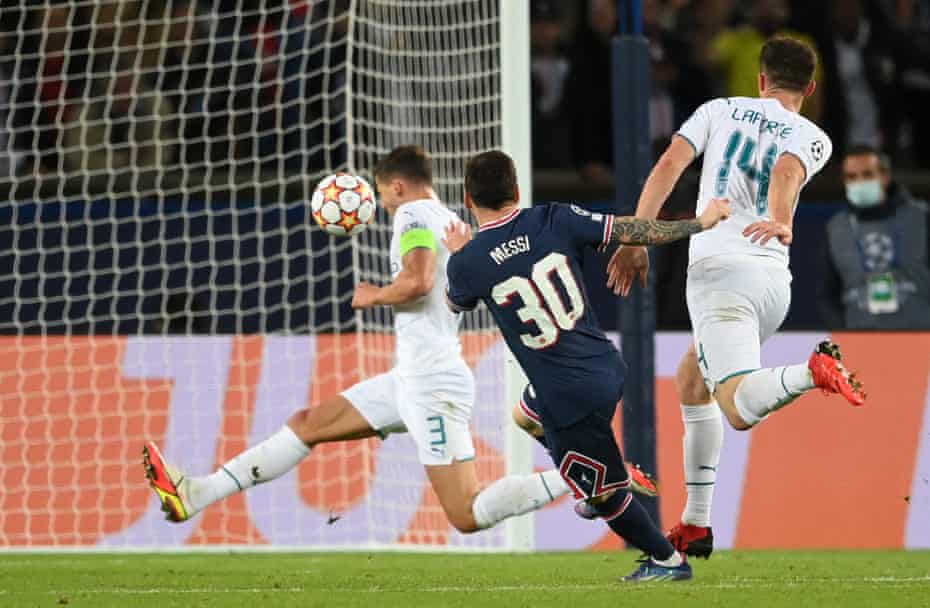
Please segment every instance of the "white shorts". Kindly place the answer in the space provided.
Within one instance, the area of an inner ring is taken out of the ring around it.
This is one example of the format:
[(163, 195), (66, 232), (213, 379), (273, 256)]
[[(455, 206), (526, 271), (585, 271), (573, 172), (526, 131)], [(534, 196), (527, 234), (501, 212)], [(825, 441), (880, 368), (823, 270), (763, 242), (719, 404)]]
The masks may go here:
[(447, 465), (453, 462), (471, 460), (476, 456), (469, 426), (475, 397), (475, 382), (471, 371), (463, 361), (460, 367), (434, 374), (404, 377), (395, 369), (360, 382), (341, 393), (382, 437), (398, 432), (409, 432), (417, 445), (420, 462), (425, 465)]
[(713, 393), (717, 385), (732, 377), (761, 368), (761, 344), (775, 333), (785, 319), (790, 303), (791, 273), (780, 261), (762, 256), (728, 255), (700, 260), (688, 269), (686, 296), (699, 366), (708, 389)]

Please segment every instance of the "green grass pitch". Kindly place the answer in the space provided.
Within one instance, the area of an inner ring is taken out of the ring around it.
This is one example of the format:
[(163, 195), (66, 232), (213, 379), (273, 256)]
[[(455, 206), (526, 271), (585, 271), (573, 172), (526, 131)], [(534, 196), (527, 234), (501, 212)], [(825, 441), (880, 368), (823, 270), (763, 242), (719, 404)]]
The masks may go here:
[(710, 561), (695, 561), (696, 579), (685, 583), (621, 584), (617, 578), (634, 570), (634, 552), (514, 555), (366, 553), (306, 554), (244, 553), (202, 554), (0, 554), (0, 607), (102, 607), (247, 606), (406, 608), (444, 607), (569, 608), (640, 606), (654, 608), (700, 606), (829, 607), (930, 606), (930, 552), (717, 552)]

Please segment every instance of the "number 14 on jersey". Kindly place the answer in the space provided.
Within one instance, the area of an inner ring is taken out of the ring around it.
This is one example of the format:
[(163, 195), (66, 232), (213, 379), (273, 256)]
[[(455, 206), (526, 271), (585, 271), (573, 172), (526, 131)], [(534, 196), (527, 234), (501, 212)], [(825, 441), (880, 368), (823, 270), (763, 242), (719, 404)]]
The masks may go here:
[(768, 208), (768, 194), (771, 171), (777, 159), (778, 149), (776, 144), (770, 145), (762, 159), (761, 168), (757, 168), (754, 162), (758, 143), (756, 139), (746, 136), (740, 130), (735, 130), (730, 136), (725, 151), (723, 161), (719, 169), (715, 193), (718, 198), (726, 197), (727, 190), (734, 158), (736, 158), (736, 167), (749, 181), (758, 182), (758, 189), (755, 201), (756, 213), (761, 216), (766, 215)]

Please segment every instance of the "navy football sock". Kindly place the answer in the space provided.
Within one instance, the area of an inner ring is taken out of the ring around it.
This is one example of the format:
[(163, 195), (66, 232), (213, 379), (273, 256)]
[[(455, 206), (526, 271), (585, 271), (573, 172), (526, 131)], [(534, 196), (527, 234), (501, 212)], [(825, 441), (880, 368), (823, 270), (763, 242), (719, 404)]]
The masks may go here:
[(666, 560), (674, 554), (674, 548), (657, 527), (643, 507), (632, 494), (625, 490), (617, 492), (606, 501), (596, 506), (596, 509), (614, 532), (645, 553), (659, 560)]

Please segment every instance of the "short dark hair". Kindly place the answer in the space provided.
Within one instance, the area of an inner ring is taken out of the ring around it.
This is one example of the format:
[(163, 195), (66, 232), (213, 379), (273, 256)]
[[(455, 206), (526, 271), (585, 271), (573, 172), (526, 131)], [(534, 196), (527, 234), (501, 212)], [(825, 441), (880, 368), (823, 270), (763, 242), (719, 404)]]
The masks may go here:
[(465, 189), (476, 206), (491, 209), (501, 209), (505, 203), (516, 200), (518, 192), (516, 170), (513, 160), (508, 155), (501, 151), (494, 150), (479, 154), (470, 159), (466, 167), (465, 180)]
[(431, 186), (433, 182), (432, 161), (429, 155), (420, 145), (404, 145), (395, 148), (386, 156), (379, 161), (374, 169), (374, 176), (376, 180), (388, 180), (392, 178), (399, 178), (420, 184)]
[(761, 70), (767, 77), (774, 87), (793, 91), (802, 92), (806, 90), (813, 78), (817, 62), (817, 57), (812, 47), (805, 43), (794, 39), (783, 37), (777, 37), (769, 40), (764, 44), (760, 54), (760, 64)]
[(891, 162), (889, 156), (877, 147), (870, 144), (862, 143), (855, 143), (848, 146), (844, 155), (844, 159), (854, 156), (874, 156), (878, 159), (880, 168), (887, 173), (891, 170)]

